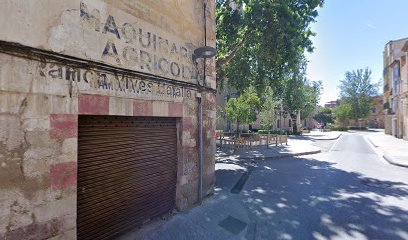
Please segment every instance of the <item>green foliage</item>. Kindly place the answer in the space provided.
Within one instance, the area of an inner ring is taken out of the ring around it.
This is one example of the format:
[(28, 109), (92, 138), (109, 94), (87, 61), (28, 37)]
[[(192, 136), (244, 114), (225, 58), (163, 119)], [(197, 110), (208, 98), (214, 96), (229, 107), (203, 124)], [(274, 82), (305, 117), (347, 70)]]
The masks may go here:
[(334, 111), (330, 108), (324, 107), (320, 109), (319, 112), (319, 113), (326, 114), (332, 114), (333, 112)]
[(278, 103), (274, 98), (273, 92), (272, 92), (271, 88), (267, 88), (263, 98), (264, 98), (260, 113), (259, 112), (259, 116), (261, 123), (262, 127), (266, 129), (271, 129), (275, 127), (276, 120), (277, 118), (275, 110), (275, 108), (278, 104)]
[(371, 75), (372, 71), (368, 68), (363, 69), (359, 69), (351, 71), (346, 71), (344, 79), (340, 81), (340, 87), (339, 85), (341, 100), (343, 102), (351, 107), (350, 114), (350, 118), (356, 120), (360, 118), (365, 118), (370, 115), (373, 104), (373, 97), (378, 94), (378, 89), (379, 85), (371, 82)]
[(243, 123), (246, 124), (250, 124), (256, 121), (257, 115), (257, 111), (260, 105), (260, 100), (256, 93), (245, 92), (238, 98), (231, 98), (228, 102), (225, 108), (226, 112), (226, 118), (232, 122), (236, 122), (237, 126), (237, 132), (239, 129), (239, 124)]
[(368, 130), (368, 128), (366, 127), (360, 127), (354, 126), (350, 126), (349, 129), (352, 130)]
[(328, 126), (325, 128), (331, 129), (333, 131), (347, 131), (350, 129), (346, 126)]
[(331, 108), (321, 108), (318, 113), (314, 116), (314, 119), (320, 123), (324, 123), (324, 125), (327, 125), (329, 123), (334, 123), (334, 118), (333, 113)]
[(352, 110), (352, 109), (351, 105), (342, 102), (335, 110), (335, 113), (336, 119), (339, 123), (343, 123), (351, 118)]
[(295, 74), (304, 59), (304, 53), (313, 51), (313, 46), (310, 37), (315, 35), (311, 29), (310, 25), (318, 15), (317, 9), (323, 5), (323, 0), (236, 0), (216, 0), (217, 40), (217, 54), (216, 58), (217, 72), (217, 78), (222, 85), (224, 79), (228, 79), (228, 84), (241, 91), (253, 85), (259, 94), (263, 92), (268, 85), (276, 90), (285, 85), (285, 81)]
[(306, 61), (299, 66), (299, 68), (295, 74), (286, 80), (285, 84), (282, 88), (282, 93), (281, 97), (290, 112), (295, 113), (301, 110), (301, 118), (304, 119), (308, 117), (315, 115), (317, 103), (319, 102), (320, 96), (322, 89), (322, 81), (311, 81), (306, 78), (305, 79)]
[[(322, 89), (322, 85), (321, 81), (310, 81), (304, 77), (304, 71), (302, 70), (297, 77), (295, 76), (287, 82), (283, 92), (283, 99), (284, 103), (287, 107), (289, 112), (292, 113), (292, 118), (296, 118), (299, 111), (300, 111), (301, 119), (303, 119), (314, 116), (316, 112), (316, 107), (320, 98), (320, 94)], [(297, 132), (297, 124), (294, 124), (293, 132)]]
[(293, 134), (288, 130), (280, 130), (274, 129), (276, 130), (258, 130), (258, 134), (271, 134), (284, 135), (288, 135)]

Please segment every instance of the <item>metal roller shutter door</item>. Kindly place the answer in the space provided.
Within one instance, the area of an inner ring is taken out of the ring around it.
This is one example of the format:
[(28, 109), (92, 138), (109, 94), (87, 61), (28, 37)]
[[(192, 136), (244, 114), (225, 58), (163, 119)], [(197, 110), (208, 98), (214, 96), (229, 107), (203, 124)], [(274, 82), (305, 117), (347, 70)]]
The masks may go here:
[(177, 143), (176, 120), (172, 118), (126, 117), (113, 116), (79, 116), (78, 147), (78, 182), (77, 215), (77, 239), (110, 239), (138, 226), (151, 219), (172, 210), (175, 204), (175, 197), (177, 174)]

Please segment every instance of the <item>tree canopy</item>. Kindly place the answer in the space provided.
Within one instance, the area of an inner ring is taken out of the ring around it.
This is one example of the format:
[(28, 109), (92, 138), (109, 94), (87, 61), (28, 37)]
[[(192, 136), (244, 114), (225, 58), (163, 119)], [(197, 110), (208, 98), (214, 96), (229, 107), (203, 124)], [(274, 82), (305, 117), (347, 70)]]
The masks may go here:
[(368, 68), (363, 69), (359, 69), (351, 71), (346, 71), (344, 79), (340, 81), (339, 89), (340, 89), (341, 102), (350, 107), (349, 117), (352, 119), (357, 120), (360, 118), (365, 118), (369, 116), (373, 103), (373, 97), (378, 94), (378, 90), (379, 84), (372, 83), (371, 76), (372, 71)]
[(314, 117), (314, 119), (320, 123), (324, 123), (322, 124), (327, 125), (329, 123), (334, 123), (333, 112), (331, 108), (328, 108), (324, 107), (323, 109), (322, 107)]
[(310, 25), (318, 15), (317, 9), (323, 5), (324, 0), (223, 0), (216, 0), (217, 10), (217, 54), (216, 58), (217, 76), (221, 84), (227, 79), (229, 85), (241, 90), (247, 89), (249, 86), (253, 86), (259, 94), (268, 86), (278, 90), (284, 86), (286, 81), (292, 78), (304, 62), (304, 52), (314, 50), (310, 37), (314, 35), (311, 29)]
[(272, 88), (267, 88), (264, 95), (263, 96), (264, 100), (259, 113), (259, 117), (261, 122), (261, 125), (263, 129), (272, 129), (275, 127), (277, 118), (276, 107), (281, 104), (279, 101), (274, 100), (274, 95), (271, 89)]
[(341, 125), (343, 125), (346, 121), (350, 119), (351, 118), (352, 106), (346, 103), (341, 103), (335, 110), (336, 122)]
[(237, 123), (237, 131), (239, 131), (239, 125), (242, 123), (250, 124), (256, 121), (258, 109), (260, 105), (260, 100), (256, 93), (252, 92), (245, 92), (238, 98), (231, 98), (227, 103), (225, 108), (226, 112), (226, 117), (231, 121)]

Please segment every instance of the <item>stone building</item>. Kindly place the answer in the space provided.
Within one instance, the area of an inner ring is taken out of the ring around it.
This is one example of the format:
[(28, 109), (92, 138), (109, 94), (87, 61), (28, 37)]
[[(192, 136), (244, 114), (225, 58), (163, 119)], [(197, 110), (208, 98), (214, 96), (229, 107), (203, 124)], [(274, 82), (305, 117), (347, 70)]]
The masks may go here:
[(406, 41), (402, 49), (403, 53), (403, 55), (401, 58), (401, 67), (400, 98), (400, 106), (401, 106), (399, 118), (398, 120), (400, 128), (400, 132), (399, 133), (401, 138), (405, 139), (403, 140), (408, 140), (408, 61), (408, 41)]
[(383, 87), (384, 95), (385, 123), (385, 133), (400, 138), (408, 139), (408, 102), (407, 98), (408, 92), (408, 75), (407, 56), (408, 46), (407, 44), (408, 38), (401, 39), (388, 42), (385, 46), (383, 56), (384, 69), (383, 74), (384, 83)]
[(329, 108), (333, 109), (339, 106), (340, 105), (340, 101), (338, 100), (333, 100), (335, 101), (330, 101), (325, 103), (324, 106), (325, 108)]
[(74, 0), (5, 0), (0, 3), (0, 143), (0, 239), (110, 239), (174, 209), (185, 210), (200, 202), (201, 197), (213, 193), (215, 156), (215, 59), (192, 59), (194, 50), (205, 45), (215, 47), (215, 1), (197, 0), (190, 1), (172, 0), (153, 1), (147, 0), (130, 1)]
[(364, 119), (360, 119), (358, 122), (358, 126), (360, 127), (375, 128), (383, 129), (384, 127), (384, 120), (385, 116), (384, 111), (383, 96), (377, 96), (373, 97), (373, 108), (372, 106), (370, 116)]

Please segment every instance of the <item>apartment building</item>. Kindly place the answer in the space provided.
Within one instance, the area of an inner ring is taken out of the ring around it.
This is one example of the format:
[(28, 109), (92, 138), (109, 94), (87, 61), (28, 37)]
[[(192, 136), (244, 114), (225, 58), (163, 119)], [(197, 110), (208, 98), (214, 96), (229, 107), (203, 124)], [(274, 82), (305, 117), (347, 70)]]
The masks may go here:
[(385, 133), (400, 138), (408, 139), (408, 109), (407, 95), (408, 89), (407, 85), (408, 83), (408, 66), (407, 62), (408, 52), (408, 38), (402, 38), (404, 39), (395, 40), (388, 42), (385, 46), (383, 54), (383, 60), (384, 64), (383, 77), (384, 81), (383, 85), (384, 99), (385, 125)]

